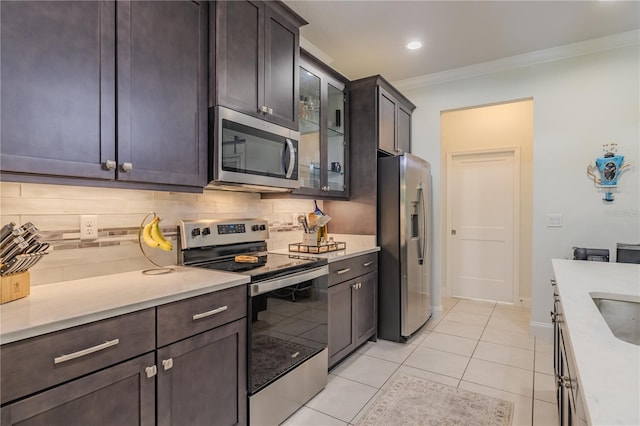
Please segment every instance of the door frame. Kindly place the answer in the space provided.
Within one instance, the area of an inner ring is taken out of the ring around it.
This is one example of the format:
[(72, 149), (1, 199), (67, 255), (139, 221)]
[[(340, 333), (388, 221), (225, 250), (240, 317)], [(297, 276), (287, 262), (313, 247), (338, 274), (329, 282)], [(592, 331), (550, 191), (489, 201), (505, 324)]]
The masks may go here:
[(514, 254), (513, 259), (512, 293), (513, 297), (512, 303), (515, 305), (520, 304), (519, 278), (520, 268), (519, 246), (520, 242), (520, 171), (521, 167), (520, 160), (520, 147), (516, 146), (509, 146), (505, 147), (472, 150), (446, 151), (446, 164), (444, 188), (445, 194), (445, 222), (442, 230), (443, 236), (443, 240), (445, 248), (442, 269), (445, 273), (444, 281), (446, 286), (445, 297), (452, 297), (452, 292), (452, 247), (451, 232), (453, 219), (452, 215), (453, 199), (452, 189), (453, 175), (453, 164), (454, 157), (473, 155), (493, 154), (500, 153), (512, 153), (514, 162), (513, 181), (514, 185), (513, 196), (514, 203), (513, 220), (513, 250)]

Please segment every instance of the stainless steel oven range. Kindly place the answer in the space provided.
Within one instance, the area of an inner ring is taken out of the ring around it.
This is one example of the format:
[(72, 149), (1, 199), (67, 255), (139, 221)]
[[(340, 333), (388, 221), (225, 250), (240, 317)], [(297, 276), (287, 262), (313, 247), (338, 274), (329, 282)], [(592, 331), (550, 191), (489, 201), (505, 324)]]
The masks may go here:
[(248, 312), (250, 317), (248, 333), (248, 368), (249, 422), (254, 425), (278, 425), (326, 386), (328, 375), (328, 301), (327, 296), (328, 268), (326, 259), (300, 255), (268, 253), (265, 240), (269, 237), (267, 221), (263, 219), (239, 219), (235, 220), (184, 220), (179, 223), (180, 235), (179, 264), (247, 274), (252, 279), (247, 288)]

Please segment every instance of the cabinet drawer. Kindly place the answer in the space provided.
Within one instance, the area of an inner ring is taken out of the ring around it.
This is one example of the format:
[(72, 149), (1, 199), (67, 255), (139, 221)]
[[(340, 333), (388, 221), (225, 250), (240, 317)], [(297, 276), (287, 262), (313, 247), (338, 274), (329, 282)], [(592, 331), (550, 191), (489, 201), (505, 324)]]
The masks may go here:
[(47, 426), (60, 425), (119, 425), (155, 426), (155, 377), (147, 378), (146, 369), (154, 365), (155, 361), (154, 353), (149, 353), (133, 359), (82, 377), (6, 405), (2, 407), (0, 420), (3, 426), (43, 425)]
[(368, 254), (330, 263), (329, 266), (329, 286), (337, 284), (367, 273), (377, 270), (377, 252)]
[(247, 286), (239, 286), (157, 307), (157, 324), (158, 348), (174, 342), (246, 316), (247, 304)]
[(97, 370), (155, 349), (155, 316), (152, 308), (20, 341), (0, 346), (1, 368), (1, 402), (4, 403)]

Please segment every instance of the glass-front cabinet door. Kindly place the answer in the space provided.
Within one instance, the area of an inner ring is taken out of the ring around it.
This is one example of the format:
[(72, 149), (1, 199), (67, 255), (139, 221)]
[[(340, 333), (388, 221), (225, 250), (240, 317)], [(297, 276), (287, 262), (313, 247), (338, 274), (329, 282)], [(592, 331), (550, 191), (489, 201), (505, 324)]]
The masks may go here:
[(344, 130), (345, 95), (344, 90), (344, 86), (338, 87), (331, 83), (327, 83), (327, 106), (328, 110), (327, 127), (327, 156), (328, 170), (327, 187), (329, 191), (346, 191), (345, 172), (345, 152), (346, 142)]
[(293, 194), (310, 195), (320, 198), (348, 198), (348, 174), (347, 123), (347, 107), (346, 79), (316, 60), (302, 52), (300, 74), (300, 117), (299, 172), (300, 188), (295, 190)]
[(300, 132), (299, 155), (299, 180), (301, 187), (321, 190), (321, 176), (320, 172), (321, 152), (321, 144), (320, 140), (321, 136), (320, 126), (321, 112), (321, 81), (320, 77), (302, 66), (300, 72), (300, 87), (299, 128)]

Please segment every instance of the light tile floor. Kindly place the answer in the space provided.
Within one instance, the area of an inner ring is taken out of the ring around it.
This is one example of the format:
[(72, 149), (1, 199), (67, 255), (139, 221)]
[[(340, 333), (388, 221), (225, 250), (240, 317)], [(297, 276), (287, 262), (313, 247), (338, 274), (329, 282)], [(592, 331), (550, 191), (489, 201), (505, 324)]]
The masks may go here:
[(558, 425), (553, 372), (553, 342), (529, 336), (530, 309), (490, 302), (451, 298), (443, 300), (443, 314), (440, 321), (430, 321), (405, 344), (382, 340), (367, 343), (331, 371), (326, 388), (284, 422), (284, 426), (315, 426), (350, 425), (357, 421), (394, 374), (400, 371), (486, 395), (514, 402), (513, 425), (538, 425), (551, 426)]

